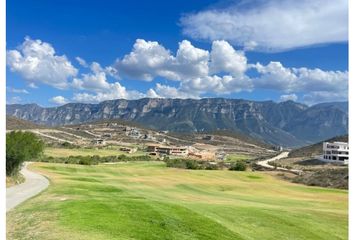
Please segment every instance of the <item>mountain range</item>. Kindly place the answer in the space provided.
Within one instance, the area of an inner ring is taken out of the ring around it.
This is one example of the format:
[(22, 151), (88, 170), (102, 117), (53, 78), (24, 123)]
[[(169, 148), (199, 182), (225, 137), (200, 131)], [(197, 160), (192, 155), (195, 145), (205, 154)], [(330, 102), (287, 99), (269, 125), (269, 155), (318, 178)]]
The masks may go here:
[(146, 127), (158, 130), (168, 130), (174, 132), (209, 132), (220, 130), (240, 132), (273, 144), (292, 147), (306, 145), (336, 136), (348, 133), (348, 102), (339, 102), (323, 103), (311, 106), (291, 101), (277, 103), (272, 101), (253, 101), (240, 99), (206, 98), (198, 100), (192, 99), (166, 99), (144, 98), (136, 100), (127, 100), (121, 99), (106, 101), (96, 104), (70, 103), (57, 107), (44, 108), (36, 104), (13, 104), (7, 105), (7, 115), (39, 124), (53, 126), (75, 124), (106, 119), (120, 119), (138, 123)]

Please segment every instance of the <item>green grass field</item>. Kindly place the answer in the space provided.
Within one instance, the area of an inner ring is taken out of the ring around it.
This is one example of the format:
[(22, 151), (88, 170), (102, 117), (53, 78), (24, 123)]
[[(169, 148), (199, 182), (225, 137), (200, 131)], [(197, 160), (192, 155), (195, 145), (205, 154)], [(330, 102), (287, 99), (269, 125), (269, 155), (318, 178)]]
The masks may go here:
[(168, 168), (161, 162), (133, 162), (111, 165), (86, 166), (42, 163), (36, 163), (30, 167), (47, 175), (51, 180), (51, 186), (40, 195), (27, 201), (7, 214), (7, 229), (8, 239), (96, 239), (206, 239), (307, 239), (347, 239), (348, 223), (348, 193), (344, 190), (329, 189), (292, 184), (275, 178), (264, 173), (224, 171), (198, 171)]
[(252, 157), (248, 155), (240, 154), (229, 154), (226, 158), (226, 162), (231, 162), (242, 161), (251, 159)]
[(46, 149), (45, 147), (44, 155), (48, 156), (57, 157), (81, 156), (86, 156), (99, 155), (100, 157), (109, 156), (114, 156), (123, 154), (131, 156), (144, 155), (145, 153), (138, 151), (132, 154), (128, 154), (124, 152), (118, 150), (119, 148), (120, 147), (116, 147), (116, 149), (109, 149), (105, 148), (101, 149), (87, 148), (75, 148), (71, 149), (67, 148), (57, 148), (47, 147)]

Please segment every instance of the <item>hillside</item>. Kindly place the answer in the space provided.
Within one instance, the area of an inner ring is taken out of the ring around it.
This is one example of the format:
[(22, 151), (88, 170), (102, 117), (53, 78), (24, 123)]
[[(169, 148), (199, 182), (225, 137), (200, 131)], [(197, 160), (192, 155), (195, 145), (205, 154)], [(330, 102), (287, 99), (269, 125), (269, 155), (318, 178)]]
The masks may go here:
[(158, 130), (166, 130), (174, 132), (211, 132), (221, 130), (232, 132), (240, 132), (251, 137), (260, 139), (272, 144), (287, 146), (303, 146), (339, 135), (348, 134), (348, 114), (345, 110), (345, 104), (335, 103), (318, 104), (311, 107), (291, 101), (277, 103), (270, 101), (251, 101), (239, 99), (207, 98), (198, 100), (188, 99), (153, 99), (145, 98), (137, 100), (127, 100), (121, 99), (102, 102), (97, 104), (70, 103), (56, 108), (44, 108), (34, 104), (21, 105), (17, 104), (7, 106), (7, 114), (13, 116), (40, 124), (55, 126), (81, 123), (109, 119), (119, 119), (125, 121), (137, 123), (147, 128)]
[[(211, 133), (174, 133), (151, 130), (134, 124), (130, 124), (120, 120), (101, 120), (98, 121), (80, 124), (57, 127), (43, 127), (21, 128), (23, 130), (35, 133), (49, 146), (63, 150), (62, 154), (76, 155), (77, 152), (84, 154), (98, 154), (97, 147), (103, 148), (103, 155), (109, 155), (124, 154), (119, 150), (122, 146), (134, 148), (137, 148), (144, 152), (147, 144), (161, 144), (166, 145), (189, 146), (195, 149), (203, 151), (211, 151), (216, 153), (218, 159), (223, 158), (230, 154), (234, 156), (248, 156), (246, 159), (269, 155), (273, 153), (273, 146), (264, 143), (256, 139), (240, 134), (225, 134), (219, 133), (215, 134)], [(106, 143), (102, 146), (95, 143), (97, 139), (103, 139)], [(78, 148), (76, 149), (60, 149), (64, 147), (69, 148)], [(26, 125), (30, 127), (33, 125)]]
[[(293, 157), (291, 158), (298, 157), (311, 157), (322, 154), (323, 142), (322, 140), (321, 142), (300, 148), (292, 150), (289, 154), (289, 157)], [(337, 141), (348, 142), (348, 135), (341, 135), (343, 136), (339, 136), (325, 140), (325, 141), (332, 142)]]
[(35, 129), (42, 128), (42, 126), (40, 126), (30, 121), (28, 121), (16, 118), (17, 117), (6, 116), (6, 129), (9, 130), (16, 130), (31, 129)]

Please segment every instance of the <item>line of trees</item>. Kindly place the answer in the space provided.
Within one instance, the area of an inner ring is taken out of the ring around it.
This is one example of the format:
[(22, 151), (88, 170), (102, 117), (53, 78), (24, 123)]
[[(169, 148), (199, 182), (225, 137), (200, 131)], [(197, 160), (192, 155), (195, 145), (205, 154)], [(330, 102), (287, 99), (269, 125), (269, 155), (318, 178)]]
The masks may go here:
[(233, 171), (246, 171), (247, 169), (247, 164), (243, 161), (239, 160), (234, 163), (228, 164), (221, 162), (215, 163), (217, 162), (200, 161), (192, 159), (188, 159), (176, 158), (171, 159), (165, 156), (164, 161), (166, 162), (166, 166), (169, 167), (188, 169), (197, 170), (220, 170), (226, 168)]
[(101, 157), (97, 155), (89, 156), (80, 156), (58, 157), (43, 156), (37, 159), (37, 160), (42, 162), (59, 163), (71, 164), (90, 165), (95, 165), (101, 163), (114, 162), (118, 162), (139, 161), (149, 161), (154, 160), (149, 156), (142, 155), (140, 156), (127, 156), (123, 154), (122, 155), (114, 156), (105, 156)]
[(24, 161), (30, 161), (39, 157), (43, 152), (44, 148), (44, 144), (42, 140), (33, 133), (29, 132), (15, 131), (6, 134), (6, 176), (12, 176), (17, 175)]

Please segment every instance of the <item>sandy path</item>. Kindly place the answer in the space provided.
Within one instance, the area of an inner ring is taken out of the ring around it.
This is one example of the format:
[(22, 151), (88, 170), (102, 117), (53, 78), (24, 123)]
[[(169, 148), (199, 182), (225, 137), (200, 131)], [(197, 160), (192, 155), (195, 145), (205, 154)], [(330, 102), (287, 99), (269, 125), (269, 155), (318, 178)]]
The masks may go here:
[(6, 212), (7, 212), (26, 200), (36, 195), (48, 187), (49, 183), (48, 179), (41, 175), (28, 170), (27, 167), (28, 163), (26, 162), (24, 167), (22, 168), (21, 173), (25, 178), (25, 182), (21, 184), (10, 187), (6, 189)]
[[(272, 158), (264, 160), (257, 162), (257, 164), (263, 167), (271, 169), (275, 169), (276, 168), (268, 163), (274, 161), (275, 161), (280, 159), (288, 157), (289, 152), (281, 152), (280, 154)], [(277, 167), (276, 170), (291, 172), (297, 174), (301, 174), (302, 171), (300, 170), (293, 169), (289, 169), (281, 167)]]

